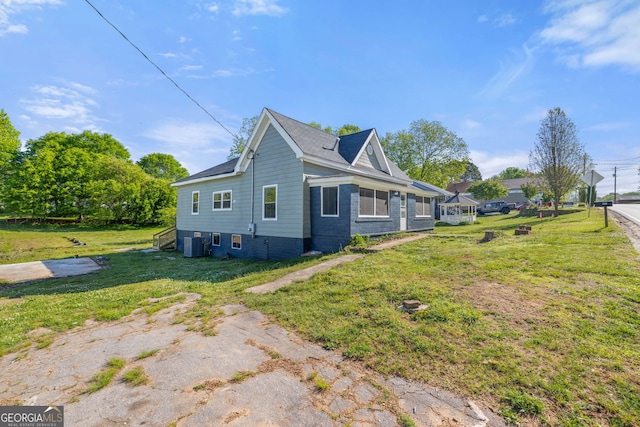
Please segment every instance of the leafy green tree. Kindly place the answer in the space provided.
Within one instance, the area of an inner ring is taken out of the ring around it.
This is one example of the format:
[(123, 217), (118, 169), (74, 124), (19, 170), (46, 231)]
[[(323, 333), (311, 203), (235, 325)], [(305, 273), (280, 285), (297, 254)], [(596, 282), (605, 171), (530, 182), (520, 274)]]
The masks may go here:
[(0, 112), (0, 167), (4, 166), (18, 155), (21, 144), (19, 137), (21, 132), (15, 129), (7, 113), (2, 109)]
[(139, 166), (148, 174), (153, 177), (167, 180), (172, 182), (186, 177), (190, 174), (171, 154), (155, 153), (154, 153), (143, 156), (136, 164)]
[(468, 191), (473, 195), (476, 200), (483, 200), (487, 201), (496, 199), (506, 197), (508, 193), (508, 189), (498, 182), (498, 181), (491, 179), (483, 181), (474, 183), (469, 186)]
[(237, 134), (234, 135), (232, 144), (229, 155), (227, 156), (227, 160), (239, 157), (242, 153), (258, 122), (259, 116), (254, 116), (250, 118), (244, 118), (241, 126)]
[(7, 113), (2, 109), (0, 112), (0, 210), (5, 210), (7, 202), (6, 199), (6, 186), (9, 180), (9, 176), (15, 168), (15, 162), (19, 159), (21, 142), (19, 138), (20, 132), (15, 129)]
[(84, 131), (79, 134), (70, 134), (54, 132), (50, 132), (35, 140), (28, 141), (27, 146), (27, 152), (34, 154), (46, 147), (60, 149), (78, 148), (91, 153), (107, 155), (124, 160), (130, 160), (130, 154), (124, 145), (108, 134), (101, 134), (89, 131)]
[(356, 133), (361, 132), (361, 128), (356, 125), (350, 124), (344, 124), (343, 126), (339, 128), (337, 132), (337, 136), (341, 136), (348, 135)]
[(541, 121), (537, 137), (537, 141), (529, 156), (530, 163), (533, 169), (540, 177), (537, 183), (542, 190), (553, 198), (554, 212), (557, 217), (559, 204), (566, 194), (576, 188), (585, 163), (586, 155), (584, 148), (579, 141), (575, 124), (568, 118), (563, 110), (557, 107), (548, 111), (547, 116)]
[(535, 197), (538, 193), (539, 192), (537, 187), (531, 183), (527, 183), (529, 184), (522, 184), (520, 187), (523, 192), (523, 194), (526, 199), (530, 200)]
[(508, 167), (502, 171), (496, 176), (494, 178), (502, 180), (509, 179), (527, 178), (527, 172), (525, 169), (521, 169), (516, 167)]
[(334, 129), (330, 126), (323, 127), (320, 123), (313, 121), (309, 123), (309, 127), (310, 126), (317, 129), (322, 130), (325, 132), (330, 133), (334, 133)]
[(349, 124), (345, 124), (339, 128), (335, 128), (331, 126), (324, 127), (318, 122), (313, 121), (309, 123), (310, 126), (315, 128), (337, 136), (343, 136), (359, 132), (362, 130), (357, 125)]
[(402, 130), (394, 134), (387, 134), (381, 141), (387, 155), (393, 161), (412, 178), (421, 181), (428, 182), (437, 186), (444, 187), (450, 182), (458, 179), (466, 170), (469, 160), (469, 153), (468, 148), (464, 140), (438, 122), (434, 121), (418, 120), (411, 123), (409, 130)]
[(480, 171), (478, 167), (472, 162), (468, 160), (464, 173), (460, 176), (459, 180), (462, 182), (469, 182), (482, 181), (482, 176)]

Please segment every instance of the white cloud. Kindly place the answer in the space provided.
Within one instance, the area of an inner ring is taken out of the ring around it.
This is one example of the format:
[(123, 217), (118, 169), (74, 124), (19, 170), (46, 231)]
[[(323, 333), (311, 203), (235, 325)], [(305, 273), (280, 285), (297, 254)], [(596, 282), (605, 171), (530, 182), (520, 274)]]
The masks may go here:
[(231, 136), (217, 124), (204, 122), (165, 122), (144, 132), (144, 137), (160, 142), (160, 146), (156, 145), (155, 150), (171, 154), (186, 168), (192, 173), (195, 173), (224, 162), (231, 146)]
[(99, 120), (93, 115), (92, 109), (99, 104), (92, 98), (87, 95), (94, 95), (98, 92), (90, 87), (74, 82), (65, 82), (64, 86), (48, 85), (35, 86), (30, 89), (34, 96), (29, 99), (22, 99), (21, 102), (25, 110), (38, 117), (46, 119), (65, 120), (66, 122), (76, 124), (72, 127), (76, 129), (77, 125), (88, 130), (98, 129), (95, 123)]
[(16, 24), (12, 22), (12, 17), (28, 10), (37, 9), (42, 9), (43, 6), (55, 6), (63, 4), (61, 0), (0, 0), (0, 37), (10, 33), (17, 34), (28, 34), (28, 27), (23, 24)]
[(480, 94), (489, 98), (496, 98), (500, 96), (522, 75), (531, 68), (534, 60), (533, 50), (524, 45), (520, 51), (512, 51), (511, 56), (504, 61), (500, 63), (500, 69), (490, 80), (481, 91)]
[(210, 12), (214, 13), (218, 13), (220, 9), (220, 5), (217, 3), (212, 3), (207, 5), (206, 4), (206, 9)]
[(549, 0), (545, 7), (545, 12), (551, 15), (550, 23), (538, 34), (542, 42), (558, 48), (562, 59), (570, 66), (598, 66), (617, 65), (636, 71), (640, 70), (640, 3), (623, 0), (587, 0), (578, 2), (573, 0)]
[(180, 71), (194, 71), (203, 69), (203, 66), (201, 65), (185, 65), (180, 68)]
[(517, 167), (523, 169), (527, 169), (528, 165), (528, 153), (526, 152), (519, 151), (503, 153), (491, 153), (484, 151), (470, 150), (470, 156), (473, 162), (479, 169), (484, 180), (496, 175), (508, 167)]
[(464, 119), (462, 123), (463, 127), (469, 129), (476, 129), (482, 127), (482, 124), (479, 122), (472, 119)]
[(178, 43), (186, 43), (186, 42), (191, 40), (191, 39), (185, 36), (180, 36), (178, 41), (180, 42)]
[(239, 16), (250, 15), (258, 15), (279, 16), (288, 12), (288, 9), (278, 5), (276, 0), (236, 0), (232, 11), (233, 15)]
[(517, 21), (515, 17), (510, 13), (504, 13), (495, 19), (494, 22), (497, 26), (502, 27), (512, 25), (516, 23)]
[(478, 23), (483, 23), (488, 21), (488, 17), (485, 15), (480, 15), (477, 20)]
[(209, 147), (213, 144), (226, 141), (231, 138), (229, 134), (218, 125), (213, 123), (191, 122), (165, 122), (153, 128), (148, 130), (144, 134), (145, 137), (168, 144), (173, 147), (180, 146), (187, 148), (196, 148), (200, 149)]

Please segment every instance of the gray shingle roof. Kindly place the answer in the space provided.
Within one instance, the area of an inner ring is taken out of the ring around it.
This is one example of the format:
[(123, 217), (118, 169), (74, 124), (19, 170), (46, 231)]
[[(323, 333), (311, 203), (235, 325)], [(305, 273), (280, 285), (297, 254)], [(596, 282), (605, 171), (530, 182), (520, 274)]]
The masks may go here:
[(455, 204), (457, 203), (465, 205), (476, 205), (479, 203), (467, 197), (457, 194), (452, 197), (446, 200), (443, 204)]
[(450, 197), (454, 195), (455, 194), (446, 190), (425, 182), (417, 181), (413, 181), (413, 186), (426, 191), (433, 191), (438, 193), (443, 196)]
[(369, 137), (373, 129), (367, 130), (348, 135), (341, 136), (339, 139), (338, 149), (339, 153), (348, 163), (352, 163), (355, 159), (357, 155), (360, 151), (362, 147)]
[(176, 183), (184, 182), (198, 179), (203, 178), (211, 177), (228, 173), (232, 173), (239, 158), (235, 158), (226, 162), (205, 170), (197, 173), (188, 177), (176, 181)]
[[(391, 174), (372, 168), (350, 166), (361, 151), (362, 147), (374, 130), (372, 129), (340, 137), (331, 134), (266, 108), (268, 113), (272, 116), (300, 149), (305, 156), (320, 158), (333, 163), (341, 169), (349, 169), (352, 173), (384, 179), (392, 178), (408, 181), (412, 180), (393, 163), (389, 162)], [(226, 162), (177, 181), (178, 183), (220, 175), (233, 172), (238, 159), (233, 159)]]
[[(362, 131), (354, 134), (338, 137), (278, 113), (272, 110), (266, 109), (277, 121), (298, 146), (303, 153), (325, 159), (345, 167), (349, 167), (367, 140), (374, 129)], [(361, 171), (369, 175), (375, 175), (381, 179), (390, 178), (389, 174), (375, 169), (350, 167), (354, 173)], [(389, 161), (389, 167), (394, 178), (411, 181), (409, 177), (393, 163)]]

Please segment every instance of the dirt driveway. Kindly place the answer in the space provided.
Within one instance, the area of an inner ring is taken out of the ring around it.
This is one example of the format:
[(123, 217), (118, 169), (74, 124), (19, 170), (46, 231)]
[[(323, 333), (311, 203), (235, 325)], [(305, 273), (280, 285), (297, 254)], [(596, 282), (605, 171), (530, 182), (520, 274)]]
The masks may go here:
[[(266, 319), (262, 314), (240, 305), (225, 307), (215, 336), (205, 336), (174, 320), (196, 302), (200, 295), (188, 294), (186, 300), (150, 316), (141, 310), (119, 321), (108, 323), (91, 321), (83, 326), (57, 335), (51, 345), (42, 349), (32, 348), (0, 358), (0, 405), (64, 405), (66, 426), (255, 426), (266, 425), (289, 426), (328, 426), (349, 424), (353, 426), (396, 426), (411, 418), (418, 426), (502, 426), (502, 422), (489, 410), (448, 393), (398, 378), (386, 379), (332, 352), (307, 342)], [(93, 376), (106, 369), (106, 361), (118, 357), (126, 361), (109, 385), (92, 393), (87, 392)], [(148, 383), (136, 386), (122, 380), (127, 373), (136, 370), (143, 373)], [(48, 330), (38, 330), (33, 334), (48, 334)]]

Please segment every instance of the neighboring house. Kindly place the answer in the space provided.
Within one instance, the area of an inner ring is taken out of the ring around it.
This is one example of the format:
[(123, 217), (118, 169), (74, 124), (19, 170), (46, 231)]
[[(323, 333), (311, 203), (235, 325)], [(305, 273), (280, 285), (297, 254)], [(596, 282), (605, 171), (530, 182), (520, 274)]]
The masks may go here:
[(264, 108), (241, 156), (171, 184), (178, 188), (177, 223), (177, 250), (184, 251), (185, 236), (188, 243), (199, 236), (206, 245), (205, 253), (220, 257), (229, 255), (242, 258), (281, 259), (299, 256), (309, 251), (334, 252), (347, 245), (352, 237), (359, 234), (373, 236), (408, 231), (432, 230), (434, 226), (432, 198), (438, 193), (416, 187), (411, 179), (386, 157), (374, 129), (338, 137), (292, 119), (269, 109)]
[(506, 179), (499, 182), (509, 191), (507, 197), (500, 199), (508, 203), (514, 203), (516, 206), (521, 205), (525, 205), (530, 202), (524, 195), (524, 193), (521, 187), (524, 185), (532, 184), (535, 185), (535, 178), (518, 178), (514, 179)]
[(446, 190), (452, 194), (460, 194), (468, 197), (472, 195), (468, 192), (468, 188), (473, 184), (479, 181), (465, 181), (461, 182), (451, 182), (447, 185)]
[[(507, 196), (499, 199), (508, 203), (512, 203), (516, 205), (520, 205), (529, 203), (525, 196), (521, 186), (528, 184), (535, 184), (534, 178), (518, 178), (516, 179), (508, 179), (497, 181), (501, 184), (508, 190)], [(451, 183), (448, 185), (446, 190), (453, 193), (457, 192), (469, 198), (473, 198), (472, 194), (468, 192), (468, 188), (475, 182), (459, 182), (455, 183)], [(492, 200), (486, 200), (485, 202), (494, 201)]]

